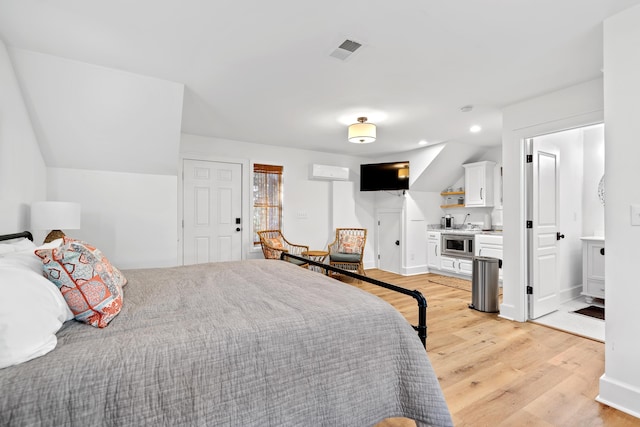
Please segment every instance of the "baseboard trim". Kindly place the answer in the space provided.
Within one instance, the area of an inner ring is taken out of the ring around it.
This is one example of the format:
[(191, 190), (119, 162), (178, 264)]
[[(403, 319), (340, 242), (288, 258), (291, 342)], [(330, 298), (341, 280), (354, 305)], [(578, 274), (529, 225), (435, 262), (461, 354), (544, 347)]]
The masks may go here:
[(606, 373), (601, 376), (600, 381), (599, 395), (596, 397), (596, 401), (626, 413), (635, 417), (640, 418), (640, 390), (636, 387), (608, 377)]
[(499, 313), (498, 317), (506, 319), (511, 321), (524, 322), (527, 320), (525, 319), (520, 320), (517, 316), (518, 312), (512, 304), (508, 304), (502, 303), (499, 307)]
[(404, 276), (408, 276), (422, 274), (427, 273), (429, 272), (428, 267), (427, 265), (424, 265), (420, 266), (408, 267), (402, 268), (402, 273), (400, 273)]
[[(472, 276), (471, 275), (461, 274), (449, 271), (431, 268), (425, 272), (437, 274), (450, 277), (457, 278), (470, 281), (472, 280)], [(427, 267), (428, 269), (428, 266), (424, 266)]]
[(571, 288), (560, 291), (560, 302), (563, 303), (570, 301), (577, 298), (581, 295), (583, 288), (582, 284), (571, 287)]

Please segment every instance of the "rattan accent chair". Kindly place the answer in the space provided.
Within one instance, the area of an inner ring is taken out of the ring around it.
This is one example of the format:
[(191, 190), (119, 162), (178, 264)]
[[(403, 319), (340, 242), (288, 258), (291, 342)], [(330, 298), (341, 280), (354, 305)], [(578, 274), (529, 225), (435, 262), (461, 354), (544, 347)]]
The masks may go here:
[(366, 243), (367, 229), (359, 228), (337, 228), (334, 242), (328, 245), (329, 259), (329, 265), (346, 270), (353, 270), (362, 275), (366, 275), (363, 266), (363, 255)]
[[(282, 234), (280, 230), (264, 230), (258, 232), (263, 253), (265, 259), (279, 259), (283, 251), (293, 255), (302, 256), (302, 253), (308, 251), (309, 247), (305, 245), (294, 244), (288, 241)], [(286, 259), (290, 262), (303, 267), (308, 267), (308, 263), (307, 263), (291, 258)]]

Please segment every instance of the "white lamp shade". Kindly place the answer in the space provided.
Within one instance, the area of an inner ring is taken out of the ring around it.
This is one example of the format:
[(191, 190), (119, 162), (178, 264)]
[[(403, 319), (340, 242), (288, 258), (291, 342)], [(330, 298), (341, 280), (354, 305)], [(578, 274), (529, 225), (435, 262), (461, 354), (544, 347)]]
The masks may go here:
[(52, 201), (45, 201), (43, 202), (33, 202), (31, 208), (31, 225), (32, 229), (52, 230), (73, 229), (80, 229), (80, 216), (81, 210), (80, 203)]
[(349, 126), (348, 131), (348, 141), (355, 143), (370, 143), (375, 141), (376, 137), (376, 128), (375, 124), (369, 123), (356, 123)]

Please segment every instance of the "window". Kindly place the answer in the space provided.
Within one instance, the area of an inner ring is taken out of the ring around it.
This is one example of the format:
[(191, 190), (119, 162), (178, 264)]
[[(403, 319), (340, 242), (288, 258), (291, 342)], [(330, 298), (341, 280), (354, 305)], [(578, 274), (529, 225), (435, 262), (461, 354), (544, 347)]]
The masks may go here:
[(254, 245), (258, 245), (260, 241), (256, 231), (267, 230), (281, 230), (282, 210), (282, 179), (283, 167), (279, 166), (260, 164), (254, 164), (253, 171), (253, 222), (254, 230), (253, 239)]

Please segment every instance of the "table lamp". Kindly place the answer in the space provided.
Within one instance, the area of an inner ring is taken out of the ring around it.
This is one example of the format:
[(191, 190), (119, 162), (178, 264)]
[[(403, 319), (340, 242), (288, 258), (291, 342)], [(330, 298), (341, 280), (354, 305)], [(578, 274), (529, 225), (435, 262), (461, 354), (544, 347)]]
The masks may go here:
[(31, 208), (31, 225), (32, 229), (38, 229), (51, 230), (49, 234), (45, 237), (44, 243), (50, 242), (56, 239), (64, 237), (65, 234), (60, 230), (65, 229), (80, 229), (80, 204), (71, 202), (47, 201), (42, 202), (33, 202)]

